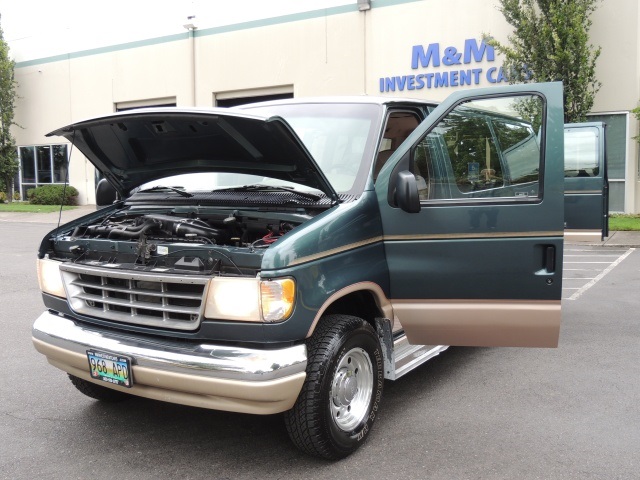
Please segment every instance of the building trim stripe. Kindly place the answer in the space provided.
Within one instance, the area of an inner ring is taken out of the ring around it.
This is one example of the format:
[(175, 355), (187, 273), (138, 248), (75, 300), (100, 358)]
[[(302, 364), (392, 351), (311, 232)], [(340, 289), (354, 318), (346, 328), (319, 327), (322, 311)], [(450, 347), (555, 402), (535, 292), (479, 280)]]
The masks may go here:
[[(194, 37), (202, 37), (283, 24), (349, 13), (358, 12), (357, 2), (339, 6), (284, 15), (276, 17), (255, 20), (234, 24), (195, 30)], [(189, 39), (189, 32), (175, 34), (96, 48), (18, 62), (15, 63), (15, 68), (21, 68), (96, 55), (155, 45)], [(425, 0), (372, 0), (371, 8), (380, 8), (424, 1)]]
[(131, 49), (184, 40), (189, 38), (188, 32), (183, 33), (130, 42), (122, 44), (100, 47), (92, 49), (74, 52), (20, 62), (16, 62), (15, 68), (21, 68), (38, 65), (73, 59)]

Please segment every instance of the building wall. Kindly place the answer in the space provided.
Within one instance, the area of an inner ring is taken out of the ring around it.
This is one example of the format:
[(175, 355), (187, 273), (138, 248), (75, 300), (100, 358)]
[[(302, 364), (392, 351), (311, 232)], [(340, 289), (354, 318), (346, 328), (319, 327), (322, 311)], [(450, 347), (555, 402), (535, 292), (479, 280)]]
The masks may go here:
[[(296, 97), (330, 95), (380, 95), (380, 78), (405, 78), (404, 88), (381, 94), (442, 100), (455, 89), (491, 86), (486, 74), (501, 63), (499, 57), (491, 61), (485, 54), (481, 60), (448, 65), (443, 62), (446, 52), (463, 53), (466, 40), (479, 41), (484, 32), (505, 41), (510, 29), (498, 9), (496, 1), (479, 3), (469, 0), (450, 0), (446, 2), (399, 0), (374, 0), (372, 10), (359, 12), (355, 1), (346, 0), (342, 6), (220, 27), (199, 26), (197, 30), (145, 41), (59, 56), (18, 62), (16, 70), (19, 98), (16, 105), (16, 122), (26, 128), (14, 130), (18, 145), (61, 143), (60, 139), (45, 138), (46, 133), (63, 125), (88, 117), (114, 112), (117, 106), (126, 106), (174, 102), (179, 106), (214, 106), (217, 98), (229, 98), (291, 91)], [(596, 99), (593, 113), (628, 112), (636, 106), (640, 95), (640, 50), (639, 43), (640, 9), (636, 0), (611, 0), (600, 4), (593, 17), (592, 42), (603, 47), (596, 74), (603, 85)], [(640, 211), (640, 184), (638, 180), (638, 145), (630, 138), (638, 132), (638, 122), (627, 113), (629, 138), (626, 151), (625, 206), (626, 211)], [(408, 89), (408, 77), (449, 72), (468, 69), (482, 70), (473, 85)], [(72, 153), (70, 183), (81, 191), (80, 203), (94, 203), (94, 169), (77, 151)], [(440, 65), (412, 68), (412, 49), (416, 44), (427, 48), (437, 42)]]
[(212, 105), (212, 96), (222, 93), (283, 86), (292, 86), (295, 97), (346, 94), (364, 94), (364, 64), (363, 60), (364, 44), (364, 18), (356, 12), (347, 13), (211, 35), (206, 31), (198, 32), (197, 41), (197, 101), (199, 105)]
[(640, 124), (636, 118), (628, 112), (639, 105), (640, 95), (640, 8), (638, 0), (609, 0), (597, 4), (598, 8), (594, 14), (591, 35), (592, 44), (601, 46), (602, 52), (597, 64), (597, 77), (602, 85), (596, 97), (592, 111), (594, 114), (617, 113), (626, 114), (628, 123), (626, 153), (625, 192), (625, 212), (640, 212), (640, 183), (639, 170), (640, 146), (632, 137), (639, 134)]
[[(508, 25), (496, 8), (497, 2), (470, 3), (464, 0), (456, 0), (444, 2), (430, 1), (402, 4), (391, 8), (373, 9), (367, 18), (367, 94), (380, 94), (379, 78), (383, 77), (447, 71), (470, 68), (483, 68), (483, 73), (479, 76), (480, 84), (456, 88), (477, 88), (491, 85), (486, 79), (486, 71), (491, 65), (499, 66), (500, 61), (453, 65), (448, 66), (441, 62), (440, 66), (427, 69), (420, 68), (414, 71), (411, 67), (413, 45), (422, 45), (426, 48), (433, 43), (439, 43), (441, 56), (444, 56), (446, 48), (453, 46), (460, 53), (466, 39), (480, 40), (483, 33), (491, 35), (500, 40), (506, 39)], [(424, 98), (441, 101), (456, 87), (442, 88), (433, 87), (429, 89), (395, 91), (394, 96)], [(461, 16), (460, 12), (471, 10), (473, 14)]]

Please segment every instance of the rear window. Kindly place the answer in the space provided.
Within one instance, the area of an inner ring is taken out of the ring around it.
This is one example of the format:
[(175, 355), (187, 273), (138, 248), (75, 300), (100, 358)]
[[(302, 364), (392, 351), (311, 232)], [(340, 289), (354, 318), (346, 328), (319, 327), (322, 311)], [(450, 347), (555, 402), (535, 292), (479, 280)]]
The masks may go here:
[(565, 129), (565, 178), (582, 177), (594, 177), (599, 175), (598, 129), (594, 127), (580, 127), (580, 128)]

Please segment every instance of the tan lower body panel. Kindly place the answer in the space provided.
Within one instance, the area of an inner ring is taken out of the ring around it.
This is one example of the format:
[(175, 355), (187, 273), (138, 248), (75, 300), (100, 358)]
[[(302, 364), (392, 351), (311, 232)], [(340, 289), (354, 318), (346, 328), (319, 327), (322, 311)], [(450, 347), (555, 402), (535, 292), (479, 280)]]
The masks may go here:
[[(132, 388), (119, 387), (109, 384), (108, 388), (119, 390), (134, 395), (162, 401), (197, 407), (251, 414), (269, 414), (278, 413), (291, 409), (296, 400), (306, 376), (304, 372), (275, 380), (252, 382), (181, 374), (132, 365), (134, 384)], [(70, 374), (99, 385), (106, 386), (104, 382), (90, 378), (86, 356), (51, 345), (34, 338), (33, 342), (36, 350), (45, 355), (50, 364)]]
[(480, 346), (547, 347), (552, 348), (558, 345), (561, 311), (560, 301), (494, 301), (460, 300), (391, 300), (394, 311), (402, 325), (410, 344), (466, 346)]
[(565, 230), (564, 235), (564, 240), (567, 242), (601, 242), (602, 238), (602, 232), (599, 230)]

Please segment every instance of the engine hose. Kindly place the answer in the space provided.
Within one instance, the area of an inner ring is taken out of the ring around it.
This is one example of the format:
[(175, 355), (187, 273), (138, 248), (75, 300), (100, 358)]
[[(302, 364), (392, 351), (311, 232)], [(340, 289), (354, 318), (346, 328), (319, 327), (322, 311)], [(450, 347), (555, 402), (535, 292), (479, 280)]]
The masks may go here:
[(108, 226), (104, 226), (96, 225), (94, 226), (88, 226), (85, 231), (83, 235), (83, 236), (92, 235), (99, 236), (103, 235), (107, 236), (111, 232), (113, 227)]
[(130, 227), (125, 227), (124, 230), (126, 230), (128, 232), (138, 232), (142, 230), (146, 225), (150, 223), (148, 220), (143, 223), (139, 225)]
[(190, 224), (185, 222), (184, 223), (178, 222), (173, 225), (172, 231), (175, 235), (180, 236), (184, 236), (188, 234), (207, 237), (208, 238), (219, 238), (222, 233), (218, 230), (213, 228)]
[(151, 220), (152, 221), (147, 221), (137, 230), (131, 231), (127, 229), (123, 230), (114, 229), (109, 233), (108, 238), (119, 237), (129, 239), (140, 237), (144, 233), (150, 230), (158, 227), (158, 225), (155, 221)]

